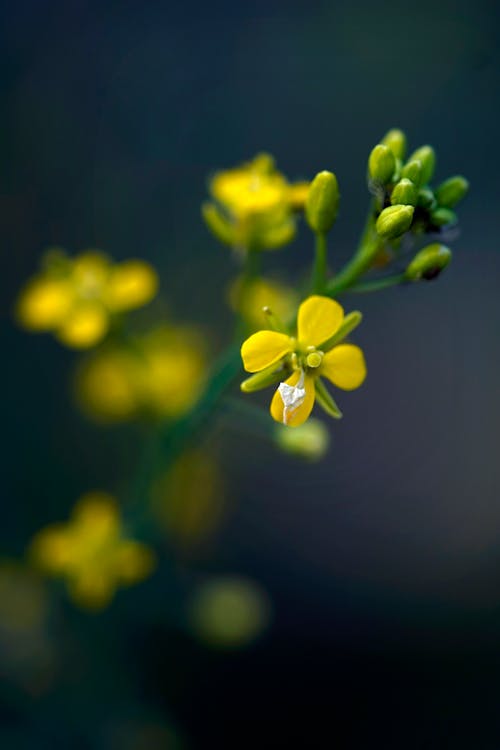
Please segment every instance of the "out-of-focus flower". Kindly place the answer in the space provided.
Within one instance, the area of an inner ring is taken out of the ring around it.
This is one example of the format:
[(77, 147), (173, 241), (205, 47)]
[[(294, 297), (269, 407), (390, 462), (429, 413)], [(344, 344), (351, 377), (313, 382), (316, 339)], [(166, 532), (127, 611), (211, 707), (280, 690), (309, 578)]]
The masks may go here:
[(285, 429), (280, 425), (276, 425), (275, 442), (281, 450), (294, 456), (298, 456), (311, 461), (317, 461), (324, 457), (328, 451), (330, 440), (329, 432), (323, 422), (317, 419), (312, 418), (294, 430), (289, 430)]
[(155, 514), (171, 536), (183, 547), (192, 546), (212, 535), (217, 528), (224, 512), (226, 498), (223, 475), (216, 461), (209, 455), (200, 451), (186, 452), (174, 465), (172, 469), (157, 484), (154, 491)]
[(233, 310), (239, 313), (252, 330), (257, 330), (268, 321), (262, 309), (267, 308), (271, 309), (276, 316), (285, 323), (290, 322), (294, 316), (298, 301), (298, 295), (293, 289), (275, 281), (260, 278), (247, 282), (243, 282), (242, 278), (238, 278), (231, 286), (229, 292), (229, 301)]
[(16, 317), (21, 326), (33, 332), (52, 332), (61, 343), (73, 348), (83, 349), (95, 345), (105, 337), (109, 329), (112, 316), (143, 306), (155, 296), (158, 286), (158, 279), (155, 271), (149, 264), (141, 260), (130, 260), (114, 264), (101, 252), (90, 250), (71, 258), (60, 250), (51, 250), (44, 256), (41, 271), (29, 281), (19, 295), (16, 306)]
[(113, 497), (103, 492), (92, 492), (83, 496), (75, 506), (71, 520), (66, 523), (53, 524), (41, 530), (33, 539), (30, 550), (31, 557), (37, 567), (48, 575), (63, 578), (74, 601), (83, 607), (96, 610), (105, 607), (111, 600), (117, 588), (136, 584), (151, 574), (155, 564), (153, 552), (145, 544), (125, 538), (118, 509)]
[(203, 205), (203, 215), (208, 227), (219, 240), (238, 249), (249, 250), (269, 250), (281, 247), (291, 241), (295, 235), (296, 223), (293, 212), (303, 208), (308, 190), (308, 183), (301, 182), (294, 185), (289, 183), (283, 174), (276, 169), (274, 159), (267, 154), (259, 154), (251, 161), (234, 168), (216, 173), (210, 182), (209, 189), (212, 200)]
[(268, 596), (257, 584), (250, 580), (231, 576), (227, 576), (206, 582), (196, 591), (191, 602), (189, 614), (192, 632), (202, 641), (213, 646), (225, 648), (235, 648), (247, 645), (259, 637), (269, 624), (271, 617), (271, 606)]
[(78, 368), (76, 376), (76, 397), (83, 411), (99, 422), (116, 422), (128, 420), (142, 414), (171, 418), (178, 417), (189, 409), (199, 397), (206, 374), (205, 344), (202, 335), (194, 328), (161, 326), (145, 334), (132, 337), (127, 345), (119, 344), (108, 346), (91, 354)]
[(356, 312), (344, 317), (344, 310), (335, 300), (313, 294), (298, 307), (297, 338), (282, 332), (263, 330), (252, 335), (242, 344), (241, 353), (245, 369), (249, 372), (258, 373), (241, 384), (242, 391), (250, 392), (284, 379), (280, 384), (272, 400), (271, 415), (277, 421), (288, 426), (297, 427), (305, 422), (311, 413), (316, 398), (327, 413), (337, 418), (342, 415), (321, 380), (322, 375), (342, 390), (353, 390), (362, 384), (366, 376), (366, 366), (362, 350), (354, 345), (340, 343), (361, 320), (361, 314)]

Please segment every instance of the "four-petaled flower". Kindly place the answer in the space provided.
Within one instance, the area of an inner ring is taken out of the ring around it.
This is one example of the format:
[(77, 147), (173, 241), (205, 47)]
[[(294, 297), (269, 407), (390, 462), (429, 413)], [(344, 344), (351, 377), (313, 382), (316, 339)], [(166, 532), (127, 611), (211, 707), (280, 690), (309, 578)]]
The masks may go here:
[(63, 251), (53, 250), (46, 254), (42, 263), (42, 271), (28, 282), (18, 298), (15, 314), (20, 324), (29, 330), (39, 332), (50, 331), (64, 344), (70, 347), (82, 349), (95, 345), (107, 335), (112, 316), (145, 305), (155, 296), (158, 286), (157, 274), (149, 264), (141, 260), (128, 260), (114, 265), (102, 252), (87, 251), (73, 258), (68, 257)]
[(310, 415), (317, 395), (320, 404), (327, 407), (331, 403), (331, 413), (336, 407), (319, 378), (324, 377), (343, 390), (353, 390), (362, 384), (366, 376), (366, 367), (363, 353), (359, 347), (351, 344), (340, 343), (354, 326), (350, 326), (342, 307), (335, 301), (327, 297), (312, 295), (299, 306), (297, 322), (297, 338), (284, 333), (268, 330), (259, 331), (248, 338), (242, 345), (241, 353), (245, 369), (251, 373), (259, 373), (243, 383), (242, 390), (251, 391), (277, 380), (282, 380), (271, 402), (271, 415), (278, 422), (294, 427), (301, 425)]
[(71, 596), (81, 606), (92, 609), (100, 609), (108, 604), (118, 587), (138, 583), (150, 574), (154, 566), (154, 557), (150, 548), (139, 542), (124, 538), (121, 520), (114, 498), (103, 492), (92, 492), (82, 497), (74, 508), (72, 519), (65, 524), (53, 524), (38, 532), (31, 545), (31, 554), (36, 565), (47, 574), (65, 579)]

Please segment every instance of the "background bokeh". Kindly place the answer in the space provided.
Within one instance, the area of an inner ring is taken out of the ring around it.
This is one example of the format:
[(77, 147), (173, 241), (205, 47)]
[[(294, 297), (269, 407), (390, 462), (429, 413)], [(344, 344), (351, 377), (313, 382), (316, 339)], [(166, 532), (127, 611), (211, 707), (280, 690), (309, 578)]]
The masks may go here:
[[(272, 450), (258, 438), (216, 429), (214, 441), (222, 458), (230, 510), (214, 536), (185, 559), (163, 550), (157, 574), (139, 587), (120, 593), (111, 607), (98, 616), (79, 611), (62, 594), (52, 599), (42, 635), (11, 644), (8, 624), (0, 626), (0, 745), (4, 748), (176, 748), (320, 746), (350, 748), (497, 748), (500, 744), (500, 472), (498, 457), (500, 350), (498, 215), (500, 50), (498, 4), (484, 0), (402, 3), (272, 1), (206, 3), (19, 0), (0, 4), (0, 236), (4, 262), (0, 282), (2, 306), (2, 448), (0, 549), (4, 558), (20, 559), (32, 534), (49, 521), (65, 519), (81, 493), (97, 487), (119, 494), (126, 487), (141, 445), (140, 428), (97, 428), (75, 410), (68, 379), (76, 356), (46, 336), (30, 336), (14, 328), (11, 309), (20, 285), (34, 272), (43, 249), (57, 244), (73, 252), (97, 246), (118, 260), (140, 255), (158, 268), (170, 318), (205, 326), (211, 351), (219, 351), (231, 333), (224, 292), (236, 269), (230, 256), (207, 234), (199, 213), (208, 174), (269, 149), (290, 179), (308, 178), (324, 167), (336, 171), (342, 191), (341, 213), (331, 240), (336, 266), (350, 254), (366, 210), (365, 164), (370, 149), (390, 126), (405, 128), (413, 147), (429, 141), (438, 149), (438, 178), (459, 172), (471, 179), (471, 193), (463, 205), (452, 267), (437, 282), (344, 302), (361, 307), (366, 317), (355, 337), (366, 353), (370, 373), (364, 388), (341, 397), (345, 420), (332, 426), (332, 449), (322, 463), (307, 465)], [(219, 651), (201, 645), (183, 626), (184, 590), (207, 574), (240, 576), (255, 581), (272, 603), (273, 619), (261, 638), (244, 650)], [(304, 227), (296, 244), (271, 258), (269, 265), (295, 274), (308, 262), (311, 241)]]

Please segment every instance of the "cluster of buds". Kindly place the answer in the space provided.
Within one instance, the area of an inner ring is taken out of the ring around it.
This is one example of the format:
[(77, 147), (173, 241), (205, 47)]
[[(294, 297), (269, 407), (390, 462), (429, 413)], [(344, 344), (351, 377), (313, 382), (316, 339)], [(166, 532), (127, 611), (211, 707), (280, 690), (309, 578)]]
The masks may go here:
[[(393, 129), (371, 151), (368, 162), (368, 186), (375, 199), (375, 231), (384, 242), (397, 246), (402, 236), (411, 231), (412, 235), (439, 234), (457, 223), (456, 206), (468, 192), (468, 181), (460, 175), (450, 177), (436, 187), (430, 186), (435, 172), (436, 158), (434, 149), (428, 145), (421, 146), (406, 157), (406, 136), (401, 130)], [(406, 272), (409, 280), (420, 278), (434, 278), (449, 261), (451, 256), (450, 251), (442, 245), (434, 244), (428, 247), (417, 263), (418, 276), (412, 263)], [(423, 259), (429, 262), (422, 272)]]

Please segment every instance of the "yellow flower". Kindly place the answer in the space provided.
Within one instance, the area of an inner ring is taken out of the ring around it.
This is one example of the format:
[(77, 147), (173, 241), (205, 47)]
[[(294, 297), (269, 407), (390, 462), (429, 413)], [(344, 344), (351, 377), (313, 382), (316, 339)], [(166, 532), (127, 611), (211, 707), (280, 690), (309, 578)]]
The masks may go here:
[(305, 300), (299, 307), (297, 325), (297, 338), (278, 331), (262, 330), (249, 337), (242, 345), (241, 354), (246, 371), (258, 374), (243, 383), (241, 389), (248, 392), (278, 380), (282, 380), (272, 400), (271, 415), (276, 421), (295, 428), (304, 423), (311, 413), (316, 397), (327, 412), (337, 417), (341, 415), (320, 378), (324, 377), (343, 390), (351, 390), (361, 386), (366, 376), (365, 359), (360, 348), (351, 344), (340, 343), (362, 318), (358, 312), (344, 318), (344, 310), (337, 302), (326, 297), (314, 295)]
[(104, 255), (96, 251), (87, 251), (71, 259), (62, 251), (50, 251), (43, 259), (41, 272), (29, 281), (19, 295), (15, 311), (18, 322), (26, 329), (36, 332), (52, 331), (61, 343), (73, 348), (84, 349), (94, 345), (104, 338), (108, 331), (112, 316), (144, 305), (156, 295), (159, 280), (153, 268), (143, 260), (130, 260), (114, 264)]
[(295, 235), (296, 223), (293, 211), (303, 208), (308, 187), (308, 183), (289, 184), (284, 175), (276, 169), (273, 158), (266, 154), (259, 154), (251, 161), (234, 168), (216, 173), (210, 182), (209, 189), (214, 202), (206, 203), (203, 208), (203, 215), (210, 230), (222, 241), (236, 248), (261, 250), (278, 248), (291, 241)]
[(196, 330), (189, 327), (175, 327), (161, 326), (146, 334), (132, 337), (128, 346), (122, 345), (107, 346), (93, 353), (80, 364), (76, 376), (76, 396), (80, 406), (91, 418), (101, 422), (120, 422), (145, 414), (166, 418), (176, 418), (190, 409), (200, 395), (206, 375), (205, 347), (202, 335)]
[(269, 307), (278, 318), (286, 323), (293, 319), (298, 301), (298, 296), (294, 290), (281, 283), (262, 278), (258, 278), (249, 282), (245, 282), (239, 277), (231, 286), (229, 290), (229, 301), (233, 310), (240, 313), (243, 318), (253, 330), (257, 330), (267, 321), (262, 308)]
[(71, 596), (81, 606), (92, 609), (101, 609), (109, 603), (118, 587), (131, 585), (140, 582), (150, 574), (154, 566), (153, 552), (144, 544), (124, 538), (118, 509), (113, 498), (104, 492), (92, 492), (83, 496), (74, 508), (72, 519), (64, 524), (55, 524), (42, 529), (35, 537), (31, 546), (31, 555), (36, 565), (47, 574), (65, 579)]

